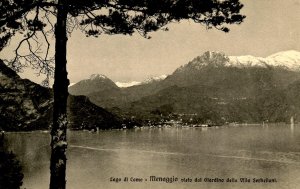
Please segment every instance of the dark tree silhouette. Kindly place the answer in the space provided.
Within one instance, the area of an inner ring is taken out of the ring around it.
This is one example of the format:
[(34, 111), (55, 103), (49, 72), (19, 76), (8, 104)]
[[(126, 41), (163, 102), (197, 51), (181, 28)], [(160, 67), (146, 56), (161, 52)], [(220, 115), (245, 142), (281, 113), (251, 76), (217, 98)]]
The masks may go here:
[[(50, 171), (51, 169), (50, 189), (57, 189), (65, 188), (65, 180), (66, 158), (65, 152), (67, 147), (66, 136), (67, 121), (66, 108), (69, 80), (67, 79), (66, 60), (68, 34), (75, 29), (79, 29), (86, 33), (87, 36), (98, 36), (102, 34), (119, 34), (130, 35), (135, 32), (139, 33), (142, 37), (150, 38), (146, 33), (160, 29), (168, 31), (166, 25), (171, 22), (178, 22), (183, 19), (190, 20), (203, 25), (209, 29), (214, 28), (226, 32), (230, 31), (227, 26), (231, 24), (240, 24), (246, 16), (241, 15), (240, 11), (243, 6), (238, 0), (80, 0), (1, 0), (0, 5), (0, 50), (6, 46), (13, 35), (24, 36), (15, 50), (15, 58), (7, 63), (16, 70), (21, 70), (25, 66), (30, 66), (38, 70), (38, 74), (46, 74), (46, 78), (43, 84), (47, 85), (50, 77), (54, 74), (54, 105), (53, 122), (51, 132), (51, 147), (52, 149)], [(51, 43), (48, 38), (53, 32), (55, 39), (55, 54), (54, 59), (50, 57), (50, 47)], [(28, 54), (21, 53), (20, 49), (24, 49), (23, 45), (27, 45)]]
[(23, 175), (22, 171), (22, 167), (20, 165), (19, 161), (17, 160), (15, 155), (11, 152), (1, 151), (0, 149), (0, 188), (11, 189), (19, 189), (22, 184)]
[(23, 181), (22, 183), (23, 178), (22, 167), (17, 159), (15, 154), (12, 152), (8, 152), (6, 144), (5, 146), (6, 141), (4, 135), (4, 133), (0, 133), (0, 188), (11, 189), (19, 189), (21, 185), (22, 187)]

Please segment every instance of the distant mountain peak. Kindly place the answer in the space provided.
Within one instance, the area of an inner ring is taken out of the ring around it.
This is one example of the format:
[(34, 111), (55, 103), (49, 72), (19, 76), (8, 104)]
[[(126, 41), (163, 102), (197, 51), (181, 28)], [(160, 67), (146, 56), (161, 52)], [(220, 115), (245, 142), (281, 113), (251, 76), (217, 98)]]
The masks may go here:
[(108, 78), (104, 75), (100, 74), (92, 74), (89, 78), (90, 80), (101, 79), (106, 79)]
[(159, 76), (149, 77), (147, 79), (141, 82), (137, 81), (123, 82), (116, 82), (116, 85), (121, 88), (125, 88), (138, 85), (147, 84), (158, 81), (161, 81), (165, 79), (168, 75), (163, 75)]
[(299, 71), (300, 69), (300, 52), (293, 50), (288, 50), (290, 51), (285, 51), (273, 54), (267, 57), (266, 59), (268, 59), (270, 64), (273, 65), (283, 64), (288, 68), (292, 70), (296, 70)]
[(137, 85), (140, 85), (141, 83), (142, 82), (135, 81), (132, 81), (128, 82), (116, 82), (116, 85), (121, 88), (125, 88)]
[(257, 57), (249, 55), (243, 56), (229, 56), (230, 62), (229, 66), (255, 66), (264, 67), (266, 66), (283, 67), (289, 70), (294, 71), (300, 71), (300, 52), (293, 50), (287, 50), (289, 51), (284, 51), (273, 54), (265, 58), (261, 57)]
[(229, 61), (225, 58), (228, 57), (224, 54), (226, 53), (214, 51), (206, 51), (206, 52), (190, 61), (189, 64), (203, 64), (208, 65), (206, 64), (213, 63), (222, 61), (224, 62)]
[(226, 65), (229, 61), (228, 57), (222, 52), (212, 51), (206, 51), (206, 52), (199, 56), (198, 56), (188, 63), (178, 68), (175, 72), (180, 72), (186, 70), (186, 69), (191, 70), (199, 70), (209, 65), (212, 66), (219, 67), (217, 66), (222, 66)]
[(185, 70), (199, 70), (209, 65), (217, 67), (220, 66), (244, 67), (265, 67), (267, 66), (282, 67), (292, 71), (300, 71), (300, 52), (293, 50), (287, 50), (289, 51), (284, 51), (273, 54), (265, 58), (261, 57), (256, 57), (251, 55), (235, 56), (228, 56), (221, 52), (208, 51), (199, 56), (195, 58), (187, 64), (183, 65), (174, 72), (181, 72)]
[(165, 75), (150, 77), (148, 78), (144, 81), (141, 83), (145, 84), (157, 81), (165, 80), (164, 79), (168, 76), (164, 74)]
[(92, 74), (89, 78), (78, 82), (69, 86), (69, 93), (75, 95), (87, 95), (91, 93), (107, 90), (116, 89), (118, 89), (118, 87), (114, 82), (104, 75), (100, 74)]

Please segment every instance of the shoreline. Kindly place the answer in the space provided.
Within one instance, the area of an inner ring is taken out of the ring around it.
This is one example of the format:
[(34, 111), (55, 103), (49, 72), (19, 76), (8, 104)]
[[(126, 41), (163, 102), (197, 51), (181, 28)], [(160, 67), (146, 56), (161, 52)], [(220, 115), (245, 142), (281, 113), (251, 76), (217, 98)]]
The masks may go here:
[[(291, 126), (291, 125), (295, 126), (300, 125), (300, 123), (294, 123), (296, 124), (277, 122), (279, 123), (232, 123), (221, 125), (211, 125), (201, 124), (197, 125), (193, 124), (187, 125), (179, 125), (181, 124), (175, 125), (166, 125), (168, 124), (160, 125), (153, 125), (147, 126), (149, 125), (141, 126), (136, 126), (132, 128), (109, 129), (100, 129), (95, 131), (93, 130), (68, 128), (67, 131), (81, 131), (95, 133), (102, 131), (111, 131), (130, 130), (147, 128), (151, 129), (172, 128), (210, 128), (229, 127), (237, 127), (244, 126), (242, 127), (249, 126), (260, 126), (264, 127), (271, 126), (284, 125)], [(1, 132), (1, 136), (6, 134), (7, 133), (30, 133), (35, 132), (46, 133), (50, 133), (50, 129), (48, 130), (30, 130), (10, 131), (6, 131), (2, 130)]]

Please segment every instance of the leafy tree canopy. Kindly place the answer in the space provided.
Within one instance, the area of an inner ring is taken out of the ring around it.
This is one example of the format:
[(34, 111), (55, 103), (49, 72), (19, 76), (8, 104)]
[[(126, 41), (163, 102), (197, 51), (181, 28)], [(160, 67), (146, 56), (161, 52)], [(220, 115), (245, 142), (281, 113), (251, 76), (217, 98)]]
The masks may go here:
[[(48, 57), (48, 53), (50, 44), (47, 38), (49, 34), (54, 32), (54, 23), (58, 6), (63, 6), (68, 13), (68, 32), (71, 33), (74, 29), (78, 28), (85, 32), (87, 36), (98, 36), (101, 34), (125, 34), (132, 35), (135, 31), (145, 37), (150, 38), (146, 33), (160, 29), (168, 30), (166, 25), (171, 22), (178, 22), (183, 19), (190, 20), (205, 25), (208, 29), (215, 28), (225, 32), (229, 31), (228, 24), (240, 24), (246, 16), (240, 14), (240, 11), (243, 6), (238, 0), (58, 0), (1, 0), (0, 5), (0, 51), (6, 46), (11, 37), (17, 34), (21, 34), (25, 37), (20, 43), (16, 50), (16, 55), (13, 61), (12, 59), (13, 67), (17, 70), (22, 67), (21, 60), (25, 60), (23, 65), (29, 64), (35, 68), (39, 68), (41, 73), (46, 73), (51, 75), (53, 68), (51, 65), (55, 59)], [(30, 52), (28, 55), (20, 55), (19, 50), (23, 44), (28, 44)], [(45, 49), (41, 50), (41, 40), (44, 40), (46, 45)], [(39, 43), (35, 49), (32, 43)], [(40, 53), (43, 52), (43, 57)]]
[[(92, 26), (85, 28), (88, 34), (93, 35), (97, 35), (102, 33), (111, 34), (132, 34), (135, 30), (144, 34), (151, 31), (155, 31), (160, 28), (173, 21), (179, 21), (182, 19), (191, 19), (196, 22), (205, 24), (209, 28), (216, 27), (226, 32), (229, 31), (228, 27), (221, 25), (228, 24), (241, 23), (246, 16), (240, 15), (240, 9), (244, 6), (237, 0), (83, 0), (65, 0), (61, 3), (67, 8), (69, 14), (73, 17), (81, 17), (79, 25)], [(41, 30), (47, 23), (46, 18), (38, 13), (41, 10), (55, 15), (55, 9), (58, 5), (57, 0), (3, 0), (0, 2), (1, 8), (0, 23), (1, 31), (11, 35), (18, 29)], [(25, 19), (32, 11), (36, 12), (37, 16), (33, 19)], [(90, 27), (95, 26), (94, 29)]]

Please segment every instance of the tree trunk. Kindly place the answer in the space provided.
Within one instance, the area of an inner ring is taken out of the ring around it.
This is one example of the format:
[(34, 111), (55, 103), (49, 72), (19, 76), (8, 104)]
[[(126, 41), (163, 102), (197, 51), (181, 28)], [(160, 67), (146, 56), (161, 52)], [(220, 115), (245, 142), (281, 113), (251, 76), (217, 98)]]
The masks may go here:
[(56, 41), (55, 48), (55, 72), (53, 89), (54, 91), (53, 121), (51, 132), (51, 151), (50, 174), (51, 172), (50, 181), (50, 189), (66, 189), (66, 159), (67, 139), (66, 135), (67, 125), (67, 105), (68, 89), (69, 81), (67, 78), (67, 73), (66, 66), (67, 60), (66, 61), (67, 38), (66, 25), (68, 12), (65, 4), (65, 0), (59, 0), (57, 10), (57, 20), (55, 28), (55, 37)]

